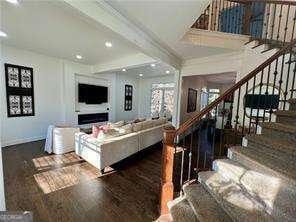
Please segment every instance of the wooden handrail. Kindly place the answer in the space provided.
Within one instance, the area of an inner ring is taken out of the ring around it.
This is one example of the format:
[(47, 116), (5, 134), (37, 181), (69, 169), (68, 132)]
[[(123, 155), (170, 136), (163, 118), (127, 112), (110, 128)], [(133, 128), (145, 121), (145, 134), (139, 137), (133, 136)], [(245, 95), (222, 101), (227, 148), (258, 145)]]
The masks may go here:
[(244, 4), (250, 4), (255, 2), (258, 3), (274, 4), (289, 5), (296, 5), (296, 4), (295, 0), (290, 1), (288, 0), (229, 0), (227, 1), (234, 2)]
[(263, 63), (252, 71), (242, 79), (226, 91), (219, 97), (206, 107), (184, 123), (176, 130), (175, 135), (176, 136), (177, 136), (183, 133), (189, 129), (192, 125), (198, 121), (205, 115), (216, 107), (216, 106), (230, 95), (231, 95), (239, 88), (251, 79), (257, 74), (262, 71), (265, 67), (269, 66), (272, 62), (283, 54), (289, 49), (293, 47), (296, 43), (296, 39), (295, 39), (286, 45), (277, 52)]

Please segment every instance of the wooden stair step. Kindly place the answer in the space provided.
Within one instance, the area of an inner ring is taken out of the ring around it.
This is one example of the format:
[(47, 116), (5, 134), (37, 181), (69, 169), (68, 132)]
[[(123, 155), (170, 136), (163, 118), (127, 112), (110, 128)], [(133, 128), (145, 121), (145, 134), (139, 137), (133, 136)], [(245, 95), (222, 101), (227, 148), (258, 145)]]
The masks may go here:
[(289, 111), (283, 110), (279, 110), (275, 112), (275, 114), (277, 117), (277, 119), (276, 119), (278, 123), (281, 123), (289, 125), (296, 125), (296, 111), (290, 110)]
[(168, 203), (168, 205), (173, 221), (174, 222), (198, 222), (193, 210), (190, 205), (185, 196), (181, 196)]
[(211, 194), (207, 192), (201, 184), (192, 184), (190, 185), (184, 186), (184, 188), (183, 188), (186, 198), (191, 206), (198, 220), (198, 221), (203, 222), (220, 222), (218, 221), (228, 222), (232, 221), (230, 217), (229, 216), (212, 196)]
[(296, 158), (296, 147), (294, 142), (287, 140), (269, 137), (267, 137), (263, 135), (254, 134), (250, 134), (245, 136), (245, 138), (247, 141), (247, 146), (250, 147), (259, 148), (264, 152), (268, 151), (267, 152), (272, 150), (276, 155), (281, 154), (284, 156), (288, 155), (292, 158)]
[(266, 211), (275, 216), (278, 220), (283, 221), (288, 221), (296, 217), (296, 187), (285, 183), (281, 178), (270, 175), (268, 172), (264, 171), (256, 170), (252, 170), (232, 160), (228, 159), (222, 159), (220, 160), (214, 160), (213, 167), (214, 171), (218, 173), (224, 177), (233, 181), (238, 184), (249, 193), (256, 196), (256, 197), (260, 202), (264, 203)]
[(254, 150), (238, 146), (236, 147), (232, 147), (228, 149), (228, 158), (237, 162), (238, 162), (246, 167), (255, 171), (264, 172), (269, 175), (277, 177), (284, 181), (288, 184), (292, 186), (296, 186), (296, 163), (287, 161), (287, 162), (282, 161), (278, 161), (274, 158), (270, 156), (263, 153), (258, 152), (254, 152)]
[(296, 143), (296, 126), (279, 123), (270, 123), (266, 122), (264, 123), (260, 123), (260, 125), (262, 128), (262, 135), (263, 135), (267, 137), (281, 139), (285, 139), (291, 141), (295, 141)]
[(234, 182), (229, 179), (225, 178), (218, 173), (213, 171), (208, 171), (204, 172), (200, 172), (198, 180), (202, 183), (206, 190), (211, 193), (216, 200), (223, 208), (232, 219), (234, 221), (246, 222), (257, 221), (262, 221), (266, 222), (275, 221), (270, 215), (265, 212), (265, 206), (257, 200), (255, 196), (253, 196), (247, 192), (240, 186)]

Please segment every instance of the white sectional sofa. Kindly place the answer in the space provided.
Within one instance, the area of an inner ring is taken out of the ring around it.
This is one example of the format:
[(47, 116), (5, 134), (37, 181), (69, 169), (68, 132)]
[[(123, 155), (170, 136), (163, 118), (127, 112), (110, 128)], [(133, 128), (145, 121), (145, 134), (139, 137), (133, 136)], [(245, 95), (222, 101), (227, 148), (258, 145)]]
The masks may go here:
[(141, 122), (132, 124), (132, 132), (122, 135), (110, 137), (103, 140), (99, 140), (91, 135), (86, 134), (81, 132), (75, 134), (75, 151), (77, 155), (78, 155), (97, 168), (103, 172), (104, 168), (122, 160), (150, 146), (162, 141), (163, 137), (163, 127), (170, 124), (164, 119), (159, 119), (155, 120), (148, 120)]

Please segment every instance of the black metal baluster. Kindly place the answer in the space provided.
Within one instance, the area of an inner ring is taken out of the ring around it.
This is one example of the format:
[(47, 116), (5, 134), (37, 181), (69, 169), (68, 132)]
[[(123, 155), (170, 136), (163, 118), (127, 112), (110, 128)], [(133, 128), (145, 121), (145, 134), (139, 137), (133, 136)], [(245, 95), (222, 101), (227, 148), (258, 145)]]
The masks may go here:
[(285, 110), (287, 98), (288, 92), (288, 88), (290, 75), (290, 71), (292, 60), (292, 48), (289, 50), (290, 54), (288, 62), (288, 68), (286, 80), (286, 85), (284, 95), (284, 99), (283, 110)]
[(218, 16), (218, 20), (217, 31), (220, 31), (220, 27), (221, 23), (220, 25), (221, 21), (221, 4), (222, 0), (219, 0), (219, 7)]
[(282, 14), (283, 5), (281, 5), (280, 10), (279, 20), (278, 29), (277, 36), (276, 40), (279, 41), (280, 33), (281, 26)]
[[(259, 109), (260, 111), (259, 106), (259, 104), (260, 100), (258, 100), (257, 109), (256, 120), (256, 124), (255, 131), (256, 133), (258, 129), (259, 117)], [(259, 95), (261, 95), (262, 90), (263, 82), (264, 68), (261, 72), (261, 74), (259, 86)]]
[(272, 41), (274, 33), (275, 21), (277, 8), (277, 4), (274, 4), (273, 19), (271, 27), (271, 34), (270, 38)]
[(284, 40), (284, 44), (286, 42), (288, 27), (289, 18), (290, 12), (290, 5), (288, 5), (288, 9), (286, 23), (285, 29)]
[(230, 28), (230, 23), (231, 19), (230, 21), (231, 18), (230, 17), (231, 13), (230, 15), (231, 11), (231, 3), (227, 1), (227, 20), (226, 18), (227, 22), (227, 32), (230, 33), (231, 27)]
[(223, 27), (223, 23), (225, 20), (225, 13), (224, 8), (225, 2), (226, 1), (222, 0), (222, 12), (220, 13), (224, 13), (223, 16), (223, 22), (220, 23), (221, 28), (220, 26), (219, 29), (218, 31), (223, 31), (224, 25)]
[[(282, 62), (280, 75), (279, 86), (279, 95), (282, 95), (280, 94), (282, 90), (283, 77), (284, 69), (284, 68), (286, 53), (285, 51), (282, 56)], [(280, 102), (285, 102), (281, 99), (280, 97)], [(280, 103), (278, 108), (279, 110), (280, 108)]]
[(192, 154), (193, 138), (193, 126), (191, 126), (190, 139), (190, 145), (188, 157), (189, 157), (188, 168), (188, 181), (190, 181), (191, 175), (191, 170), (192, 158)]
[(212, 162), (215, 156), (215, 151), (216, 135), (216, 128), (217, 118), (218, 106), (216, 106), (214, 110), (215, 110), (214, 113), (215, 111), (214, 118), (213, 132), (213, 136), (212, 149), (211, 160)]
[(215, 3), (215, 15), (214, 26), (214, 30), (217, 31), (219, 30), (217, 28), (216, 30), (217, 22), (217, 18), (218, 14), (216, 14), (220, 12), (217, 11), (218, 6), (217, 8), (217, 3), (218, 5), (217, 1), (215, 1), (216, 5)]
[[(245, 106), (243, 107), (244, 109), (243, 117), (242, 128), (243, 126), (242, 131), (242, 135), (244, 135), (245, 123), (246, 108)], [(248, 87), (249, 81), (246, 82), (245, 97), (248, 93)]]
[(196, 172), (198, 175), (199, 169), (200, 154), (200, 133), (201, 135), (200, 129), (200, 125), (199, 125), (197, 136), (198, 141), (197, 142), (197, 153), (196, 168)]
[(232, 19), (231, 24), (231, 31), (229, 32), (234, 33), (235, 33), (235, 18), (234, 20), (235, 17), (234, 16), (235, 10), (233, 6), (235, 5), (233, 4), (235, 3), (231, 2), (231, 21)]
[[(269, 83), (271, 68), (271, 64), (269, 64), (268, 69), (267, 82), (266, 80), (267, 84), (266, 82), (266, 88), (265, 95), (266, 95), (270, 94), (268, 92), (269, 87)], [(263, 116), (263, 122), (265, 122), (266, 109), (264, 109)], [(271, 103), (269, 108), (271, 109)]]
[(223, 137), (222, 136), (224, 128), (224, 124), (225, 110), (225, 100), (223, 100), (222, 113), (221, 111), (222, 117), (221, 129), (220, 136), (220, 140), (219, 153), (219, 157), (221, 157), (222, 153), (222, 141)]
[(271, 5), (269, 3), (268, 5), (267, 3), (266, 8), (268, 7), (268, 10), (266, 16), (266, 20), (264, 24), (265, 26), (265, 43), (267, 41), (268, 35), (269, 26), (270, 12)]
[[(278, 60), (279, 56), (276, 60), (276, 64), (274, 74), (273, 86), (272, 91), (272, 95), (274, 95), (275, 91), (276, 81), (278, 73)], [(269, 122), (271, 122), (271, 119), (273, 111), (271, 108), (269, 112), (270, 112)]]
[[(248, 132), (250, 135), (251, 129), (252, 118), (253, 108), (251, 108), (250, 113), (249, 129)], [(252, 78), (254, 79), (253, 82), (252, 95), (254, 95), (256, 83), (256, 78), (257, 74)]]
[(235, 142), (237, 141), (238, 125), (239, 121), (238, 123), (239, 118), (239, 114), (240, 100), (241, 87), (240, 86), (238, 92), (237, 105), (237, 109), (235, 119)]
[(216, 31), (211, 29), (213, 29), (213, 24), (214, 10), (214, 1), (212, 1), (211, 4), (211, 14), (210, 15), (212, 16), (208, 19), (210, 19), (210, 26), (209, 30)]
[(254, 25), (254, 3), (252, 3), (251, 6), (251, 14), (252, 12), (250, 19), (250, 33), (251, 37), (257, 38), (256, 37), (256, 33), (254, 36), (253, 32), (254, 33), (253, 31), (254, 27), (253, 29)]
[(295, 89), (295, 85), (296, 71), (296, 61), (294, 61), (294, 62), (293, 77), (291, 89), (291, 98), (293, 98), (293, 96)]
[(294, 6), (294, 11), (293, 24), (292, 32), (291, 41), (294, 39), (295, 26), (296, 22), (296, 6)]
[(185, 150), (186, 150), (185, 145), (185, 138), (187, 137), (184, 137), (183, 141), (181, 159), (181, 165), (180, 180), (180, 195), (182, 194), (183, 178), (184, 168), (184, 164)]

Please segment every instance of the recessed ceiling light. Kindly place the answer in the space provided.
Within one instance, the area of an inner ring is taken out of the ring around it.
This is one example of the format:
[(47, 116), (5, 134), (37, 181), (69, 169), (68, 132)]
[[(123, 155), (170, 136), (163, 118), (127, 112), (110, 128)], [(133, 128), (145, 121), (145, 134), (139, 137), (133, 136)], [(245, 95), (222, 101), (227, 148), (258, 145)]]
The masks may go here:
[(76, 55), (77, 60), (78, 59), (81, 59), (84, 58), (80, 55)]
[(0, 37), (7, 37), (7, 34), (4, 32), (0, 30)]
[(126, 72), (126, 69), (124, 68), (121, 70), (124, 72)]
[(12, 4), (16, 4), (15, 5), (19, 4), (18, 0), (5, 0), (8, 2)]
[(112, 43), (110, 42), (105, 42), (105, 46), (109, 48), (112, 47)]
[(156, 66), (153, 62), (151, 65), (151, 67), (155, 67)]
[(139, 74), (140, 77), (144, 76), (142, 75), (144, 74)]
[(171, 72), (168, 70), (166, 70), (165, 73), (168, 74)]

